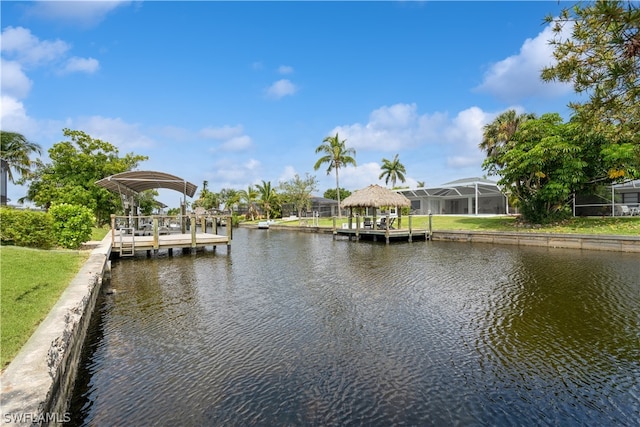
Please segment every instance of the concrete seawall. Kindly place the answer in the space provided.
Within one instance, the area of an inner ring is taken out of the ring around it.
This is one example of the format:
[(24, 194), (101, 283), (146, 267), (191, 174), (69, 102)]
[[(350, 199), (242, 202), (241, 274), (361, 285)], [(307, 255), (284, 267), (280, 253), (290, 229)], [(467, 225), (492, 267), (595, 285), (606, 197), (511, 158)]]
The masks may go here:
[[(613, 235), (568, 234), (513, 232), (506, 232), (442, 230), (433, 230), (430, 240), (437, 241), (449, 241), (479, 243), (483, 243), (560, 248), (628, 252), (640, 253), (640, 236)], [(269, 229), (316, 233), (322, 233), (329, 234), (333, 232), (332, 227), (271, 225)], [(240, 224), (241, 227), (258, 229), (257, 225)]]
[(430, 239), (436, 241), (449, 241), (479, 243), (485, 243), (559, 248), (631, 252), (640, 253), (640, 236), (606, 235), (564, 234), (538, 233), (523, 233), (464, 231), (438, 231), (434, 230)]
[(108, 235), (91, 253), (87, 260), (46, 317), (0, 377), (1, 394), (0, 401), (2, 415), (1, 426), (46, 425), (57, 425), (68, 421), (67, 406), (76, 376), (83, 345), (91, 318), (105, 275), (110, 270), (110, 236)]

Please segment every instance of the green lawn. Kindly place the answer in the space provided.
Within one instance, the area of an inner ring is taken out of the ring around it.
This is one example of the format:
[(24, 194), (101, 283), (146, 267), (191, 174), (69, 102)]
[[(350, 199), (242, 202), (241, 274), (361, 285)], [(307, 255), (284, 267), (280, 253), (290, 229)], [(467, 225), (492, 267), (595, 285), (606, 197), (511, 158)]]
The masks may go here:
[(88, 257), (89, 252), (84, 252), (61, 250), (41, 250), (10, 246), (1, 246), (0, 253), (0, 364), (3, 369), (15, 356), (39, 324), (46, 316)]
[[(561, 224), (541, 226), (523, 226), (516, 221), (515, 217), (509, 216), (475, 217), (471, 216), (436, 215), (432, 216), (432, 230), (502, 231), (509, 232), (533, 232), (583, 234), (640, 235), (640, 217), (593, 217), (585, 218), (579, 217), (569, 219)], [(428, 216), (413, 216), (412, 223), (413, 228), (428, 228)], [(318, 223), (322, 227), (333, 227), (333, 218), (321, 218)], [(278, 224), (289, 226), (299, 226), (299, 220), (282, 222), (278, 220)], [(347, 217), (336, 219), (337, 226), (347, 222)], [(403, 216), (402, 221), (403, 228), (408, 226), (408, 218)]]
[(92, 233), (91, 240), (96, 241), (101, 241), (106, 235), (110, 230), (110, 227), (106, 226), (104, 227), (93, 227), (92, 229)]

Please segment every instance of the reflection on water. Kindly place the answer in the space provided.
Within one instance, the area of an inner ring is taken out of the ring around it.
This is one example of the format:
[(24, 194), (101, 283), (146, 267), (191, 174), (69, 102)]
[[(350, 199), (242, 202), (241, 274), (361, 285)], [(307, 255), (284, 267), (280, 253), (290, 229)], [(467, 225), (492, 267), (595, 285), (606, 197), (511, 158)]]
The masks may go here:
[(331, 236), (241, 229), (234, 233), (233, 251), (114, 262), (112, 285), (116, 293), (102, 297), (99, 315), (94, 320), (71, 409), (74, 425), (497, 425), (633, 425), (640, 415), (640, 259), (630, 254), (435, 242), (388, 245), (365, 242), (332, 241)]

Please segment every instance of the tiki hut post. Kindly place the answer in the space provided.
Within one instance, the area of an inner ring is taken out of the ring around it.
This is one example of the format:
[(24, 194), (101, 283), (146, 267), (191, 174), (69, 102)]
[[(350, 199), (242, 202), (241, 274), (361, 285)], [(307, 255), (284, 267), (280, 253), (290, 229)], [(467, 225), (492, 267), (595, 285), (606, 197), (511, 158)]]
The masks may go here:
[(342, 201), (342, 208), (373, 208), (374, 210), (373, 216), (374, 220), (374, 223), (377, 222), (377, 213), (376, 209), (385, 206), (395, 206), (399, 208), (406, 206), (410, 206), (411, 202), (404, 195), (377, 185), (371, 185), (363, 189), (356, 191)]

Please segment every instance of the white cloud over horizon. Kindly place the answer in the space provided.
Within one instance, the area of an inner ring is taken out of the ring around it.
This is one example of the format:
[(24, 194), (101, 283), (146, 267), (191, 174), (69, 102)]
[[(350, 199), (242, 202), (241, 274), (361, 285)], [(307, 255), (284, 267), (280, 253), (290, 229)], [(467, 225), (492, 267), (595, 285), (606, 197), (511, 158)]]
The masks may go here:
[[(527, 97), (557, 97), (565, 95), (573, 89), (570, 83), (544, 82), (541, 78), (542, 67), (550, 66), (554, 63), (553, 48), (548, 42), (554, 37), (551, 23), (534, 38), (529, 38), (524, 41), (518, 54), (510, 56), (491, 65), (484, 75), (482, 83), (473, 90), (488, 93), (506, 102), (516, 102)], [(571, 31), (571, 25), (566, 25), (563, 30), (562, 37), (568, 37)]]

